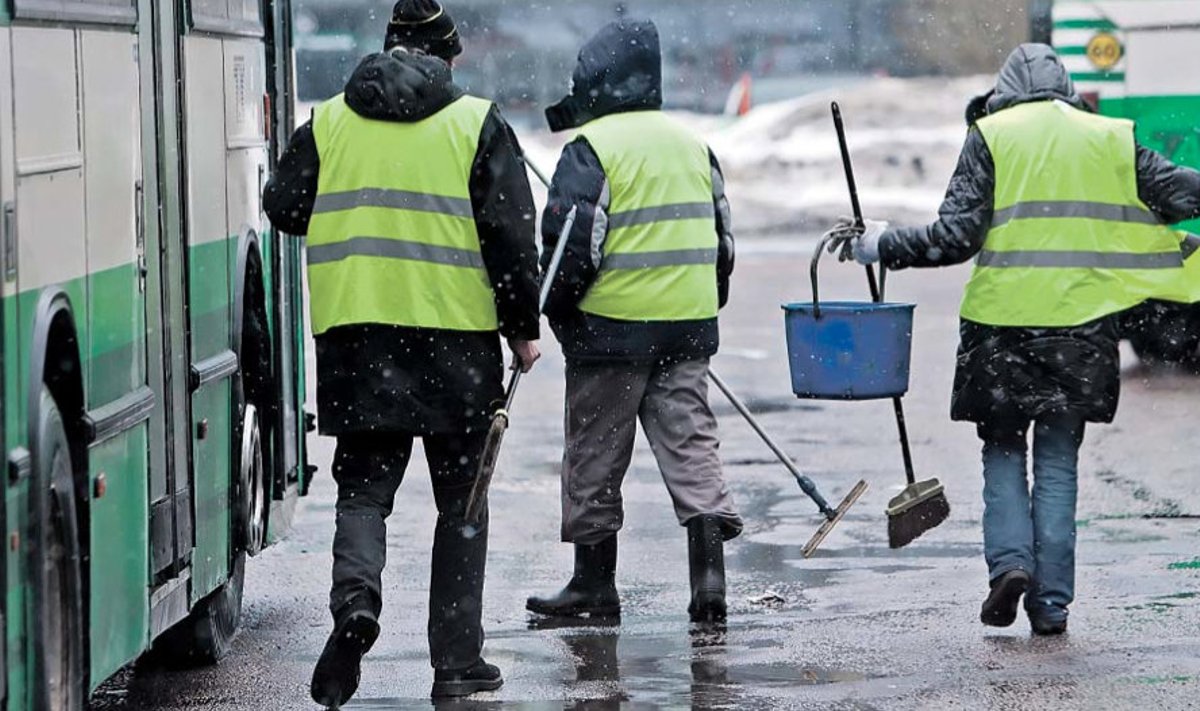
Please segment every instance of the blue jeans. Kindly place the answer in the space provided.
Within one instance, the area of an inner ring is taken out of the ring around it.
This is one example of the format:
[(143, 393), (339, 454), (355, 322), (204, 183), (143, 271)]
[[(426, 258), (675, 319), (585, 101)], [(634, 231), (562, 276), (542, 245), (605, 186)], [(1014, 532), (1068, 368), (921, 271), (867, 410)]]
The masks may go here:
[[(1021, 569), (1031, 574), (1033, 584), (1024, 602), (1030, 616), (1049, 621), (1065, 619), (1067, 607), (1074, 599), (1077, 481), (1077, 461), (1086, 423), (1079, 416), (1063, 413), (1043, 416), (1036, 421), (1002, 425), (998, 423), (980, 424), (979, 435), (983, 441), (984, 495), (985, 508), (983, 522), (985, 555), (991, 580), (1012, 570)], [(1031, 423), (1033, 427), (1033, 477), (1032, 498), (1027, 478), (1027, 435)]]

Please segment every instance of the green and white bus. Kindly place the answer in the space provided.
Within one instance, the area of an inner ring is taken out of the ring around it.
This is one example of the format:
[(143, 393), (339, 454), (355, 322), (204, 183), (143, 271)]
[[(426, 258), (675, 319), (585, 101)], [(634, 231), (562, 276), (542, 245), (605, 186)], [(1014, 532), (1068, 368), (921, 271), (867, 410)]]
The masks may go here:
[(174, 662), (206, 662), (222, 656), (239, 621), (244, 560), (283, 534), (306, 484), (300, 243), (270, 231), (259, 204), (263, 184), (291, 124), (290, 0), (0, 0), (0, 260), (3, 376), (0, 421), (7, 462), (0, 527), (4, 532), (0, 696), (4, 710), (82, 709), (94, 687), (154, 646)]
[[(1176, 163), (1200, 169), (1200, 73), (1197, 69), (1197, 50), (1200, 46), (1200, 0), (1061, 0), (1053, 5), (1053, 42), (1083, 96), (1102, 114), (1135, 120), (1139, 143), (1158, 151)], [(1200, 358), (1200, 303), (1191, 307), (1152, 302), (1127, 314), (1123, 329), (1140, 355), (1159, 360), (1175, 361)], [(1200, 234), (1200, 220), (1178, 226), (1183, 230)]]

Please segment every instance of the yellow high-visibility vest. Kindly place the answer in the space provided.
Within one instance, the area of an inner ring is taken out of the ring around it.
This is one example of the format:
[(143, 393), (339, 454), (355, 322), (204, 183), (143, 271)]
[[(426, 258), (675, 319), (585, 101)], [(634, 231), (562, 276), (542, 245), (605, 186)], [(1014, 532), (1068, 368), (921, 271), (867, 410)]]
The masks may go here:
[(372, 120), (357, 115), (339, 95), (315, 109), (313, 128), (320, 160), (319, 184), (308, 235), (307, 254), (313, 332), (317, 335), (344, 324), (379, 324), (463, 331), (491, 331), (499, 328), (494, 295), (485, 267), (469, 191), (470, 175), (490, 103), (473, 97), (462, 97), (433, 116), (411, 123)]
[(1052, 100), (1015, 106), (982, 119), (977, 124), (994, 160), (996, 175), (993, 221), (962, 301), (961, 316), (967, 320), (994, 326), (1071, 327), (1125, 310), (1150, 299), (1180, 300), (1183, 260), (1179, 235), (1164, 224), (1139, 198), (1133, 123), (1095, 115)]
[(583, 312), (618, 320), (637, 321), (684, 321), (716, 318), (719, 307), (717, 276), (718, 246), (713, 198), (713, 174), (707, 146), (660, 111), (640, 111), (610, 115), (584, 125), (580, 132), (597, 155), (607, 177), (611, 197), (608, 214), (607, 233), (600, 246), (601, 264), (599, 275), (579, 305)]

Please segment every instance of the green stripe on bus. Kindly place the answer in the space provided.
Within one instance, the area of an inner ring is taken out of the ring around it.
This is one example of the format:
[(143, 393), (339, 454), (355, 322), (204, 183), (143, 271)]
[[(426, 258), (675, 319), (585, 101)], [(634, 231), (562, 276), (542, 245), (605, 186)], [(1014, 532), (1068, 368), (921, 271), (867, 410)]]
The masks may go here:
[(1062, 56), (1087, 56), (1087, 46), (1059, 46), (1055, 48), (1056, 53)]
[(1065, 20), (1057, 20), (1053, 22), (1053, 29), (1081, 29), (1114, 30), (1119, 29), (1117, 25), (1110, 20), (1106, 19), (1069, 19)]
[[(1135, 121), (1138, 140), (1141, 145), (1159, 152), (1177, 164), (1200, 169), (1200, 134), (1195, 127), (1195, 117), (1200, 114), (1200, 95), (1104, 97), (1102, 94), (1099, 107), (1102, 114)], [(1190, 232), (1200, 233), (1200, 220), (1194, 220), (1177, 226)]]
[(1124, 82), (1127, 75), (1123, 72), (1081, 72), (1079, 73), (1072, 73), (1071, 77), (1074, 82)]

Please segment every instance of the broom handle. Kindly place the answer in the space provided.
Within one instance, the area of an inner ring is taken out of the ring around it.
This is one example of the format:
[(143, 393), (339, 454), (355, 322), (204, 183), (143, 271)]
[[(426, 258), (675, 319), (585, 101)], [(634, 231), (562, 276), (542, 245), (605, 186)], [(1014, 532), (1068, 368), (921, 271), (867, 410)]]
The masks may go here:
[[(857, 226), (864, 227), (864, 221), (842, 115), (838, 102), (833, 102), (831, 107), (849, 190), (854, 219)], [(902, 400), (899, 396), (892, 399), (907, 480), (910, 485), (916, 482), (915, 474)], [(866, 271), (871, 298), (875, 303), (882, 303), (884, 295), (880, 285), (877, 281), (873, 267), (868, 265)], [(886, 268), (881, 263), (881, 280), (886, 280)]]
[[(569, 236), (577, 217), (578, 208), (573, 206), (566, 218), (540, 290), (539, 299), (539, 316), (544, 311), (553, 281), (556, 276), (561, 263)], [(513, 371), (506, 389), (505, 404), (504, 408), (507, 412), (512, 409), (517, 389), (523, 373), (519, 362)], [(526, 160), (525, 164), (541, 178), (541, 174), (530, 162)]]
[(801, 471), (794, 462), (775, 442), (765, 431), (748, 408), (717, 373), (710, 368), (708, 375), (734, 407), (746, 420), (767, 446), (790, 472), (806, 495), (815, 502), (822, 514), (831, 519), (836, 516), (836, 510), (832, 509), (828, 503), (820, 493), (814, 482)]

